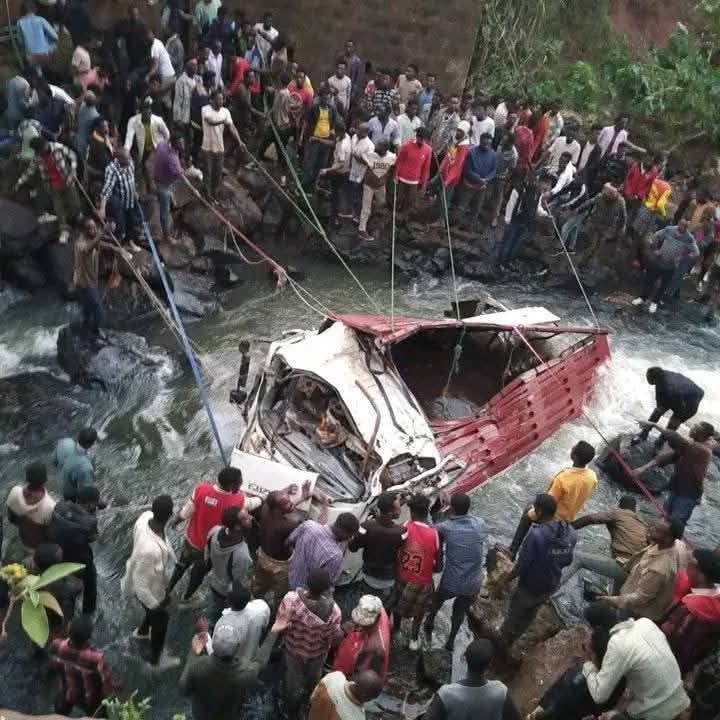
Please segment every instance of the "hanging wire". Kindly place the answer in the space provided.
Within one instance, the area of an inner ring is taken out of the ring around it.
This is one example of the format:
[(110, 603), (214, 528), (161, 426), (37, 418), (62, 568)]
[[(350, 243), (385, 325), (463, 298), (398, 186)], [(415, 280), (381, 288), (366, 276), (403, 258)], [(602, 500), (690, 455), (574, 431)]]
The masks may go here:
[[(455, 308), (455, 312), (457, 320), (461, 320), (457, 288), (457, 284), (450, 224), (446, 190), (440, 175), (441, 201), (444, 217), (448, 243), (451, 274), (452, 286)], [(440, 165), (437, 154), (433, 153), (439, 169)]]
[(393, 184), (393, 199), (392, 222), (391, 247), (391, 329), (394, 333), (395, 309), (395, 259), (396, 237), (396, 220), (397, 198), (397, 180), (395, 180)]

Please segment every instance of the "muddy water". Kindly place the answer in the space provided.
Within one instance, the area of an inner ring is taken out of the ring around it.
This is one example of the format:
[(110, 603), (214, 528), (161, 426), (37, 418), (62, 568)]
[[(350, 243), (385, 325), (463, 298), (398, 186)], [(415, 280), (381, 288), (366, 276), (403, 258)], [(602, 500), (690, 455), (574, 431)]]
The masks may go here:
[[(220, 463), (190, 373), (174, 377), (170, 367), (160, 367), (156, 391), (123, 393), (121, 399), (98, 395), (96, 416), (102, 424), (101, 440), (95, 452), (99, 486), (112, 505), (102, 516), (102, 534), (96, 553), (100, 579), (98, 641), (107, 648), (111, 664), (123, 675), (125, 688), (138, 688), (141, 696), (152, 695), (156, 718), (165, 718), (188, 709), (177, 688), (177, 672), (149, 676), (128, 636), (140, 614), (138, 608), (121, 600), (118, 583), (129, 551), (132, 524), (140, 511), (159, 492), (169, 492), (179, 504), (198, 481), (212, 477)], [(604, 370), (589, 412), (607, 434), (633, 428), (633, 418), (646, 416), (652, 406), (652, 390), (644, 381), (644, 370), (652, 363), (684, 372), (706, 389), (701, 416), (720, 427), (720, 386), (717, 361), (720, 339), (717, 330), (697, 329), (680, 320), (665, 325), (644, 315), (628, 312), (616, 314), (614, 305), (597, 303), (599, 319), (613, 329), (611, 362)], [(252, 340), (254, 369), (268, 346), (265, 341), (290, 328), (316, 326), (322, 319), (288, 291), (274, 296), (263, 273), (225, 298), (225, 313), (189, 326), (189, 333), (201, 350), (200, 359), (223, 442), (228, 448), (238, 437), (242, 422), (238, 409), (228, 402), (228, 393), (235, 386), (238, 363), (237, 343), (242, 339)], [(487, 519), (492, 541), (508, 541), (522, 507), (568, 460), (569, 448), (578, 440), (600, 441), (582, 420), (565, 427), (535, 452), (474, 493), (474, 511)], [(51, 298), (44, 301), (6, 292), (0, 299), (0, 376), (38, 368), (61, 374), (54, 357), (56, 330), (78, 313), (76, 308)], [(526, 286), (506, 285), (483, 289), (476, 283), (460, 283), (460, 297), (473, 297), (485, 289), (510, 306), (543, 305), (572, 324), (589, 323), (589, 314), (581, 299)], [(0, 684), (0, 705), (28, 710), (47, 710), (44, 679), (32, 671), (28, 654), (18, 649), (12, 653), (5, 648), (0, 657), (7, 679)], [(372, 307), (336, 264), (294, 260), (307, 274), (306, 285), (326, 306), (339, 311), (372, 311)], [(396, 312), (437, 318), (449, 304), (448, 285), (442, 281), (400, 281), (396, 290)], [(697, 509), (687, 530), (697, 545), (720, 545), (720, 487), (708, 487), (704, 503)], [(21, 478), (23, 466), (33, 459), (49, 459), (52, 446), (17, 447), (0, 440), (0, 496)], [(193, 611), (173, 612), (168, 642), (173, 653), (184, 656), (192, 630)], [(389, 310), (389, 277), (368, 269), (359, 275), (377, 305)], [(598, 510), (614, 503), (621, 491), (605, 481), (589, 502), (589, 510)], [(604, 530), (584, 530), (580, 541), (587, 546), (608, 547)], [(172, 348), (171, 340), (158, 329), (148, 340)], [(62, 418), (47, 418), (47, 423), (63, 434)]]

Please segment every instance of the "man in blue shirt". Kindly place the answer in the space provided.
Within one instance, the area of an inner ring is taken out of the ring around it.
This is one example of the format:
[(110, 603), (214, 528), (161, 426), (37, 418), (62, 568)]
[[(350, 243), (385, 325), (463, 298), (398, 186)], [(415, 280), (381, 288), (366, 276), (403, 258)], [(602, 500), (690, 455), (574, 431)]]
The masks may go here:
[(28, 0), (23, 7), (23, 15), (17, 22), (17, 27), (20, 32), (28, 62), (32, 65), (43, 64), (56, 49), (59, 35), (46, 19), (36, 14), (36, 6), (34, 0)]
[(480, 138), (480, 144), (472, 148), (465, 159), (462, 180), (460, 184), (457, 209), (459, 214), (463, 215), (469, 212), (469, 219), (471, 227), (477, 223), (485, 201), (488, 188), (496, 176), (497, 168), (497, 161), (496, 154), (492, 147), (492, 135), (485, 133)]
[(88, 486), (94, 486), (94, 466), (88, 454), (89, 449), (94, 445), (97, 439), (97, 433), (95, 429), (89, 427), (83, 429), (78, 433), (77, 440), (70, 438), (62, 438), (57, 442), (53, 458), (53, 462), (59, 473), (62, 483), (63, 496), (65, 500), (75, 500), (79, 489)]
[(450, 498), (452, 516), (447, 520), (435, 525), (444, 549), (444, 570), (429, 613), (424, 626), (427, 636), (431, 637), (436, 614), (446, 601), (454, 599), (451, 620), (451, 627), (445, 647), (452, 652), (456, 636), (469, 609), (482, 586), (484, 574), (483, 570), (484, 548), (487, 531), (486, 523), (482, 518), (469, 516), (470, 502), (469, 496), (463, 493), (457, 493)]

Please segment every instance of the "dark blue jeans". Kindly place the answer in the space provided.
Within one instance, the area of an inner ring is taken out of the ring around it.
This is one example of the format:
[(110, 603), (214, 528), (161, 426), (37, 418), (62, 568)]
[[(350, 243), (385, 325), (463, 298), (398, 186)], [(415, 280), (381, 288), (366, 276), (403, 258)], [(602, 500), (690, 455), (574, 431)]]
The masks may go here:
[(126, 242), (128, 233), (138, 227), (142, 227), (142, 218), (139, 205), (137, 201), (129, 208), (124, 208), (118, 196), (111, 196), (108, 204), (109, 216), (115, 223), (116, 227), (115, 236), (122, 242)]
[(512, 221), (506, 229), (499, 246), (497, 256), (498, 264), (502, 265), (510, 262), (516, 258), (520, 251), (528, 235), (528, 228), (527, 223)]
[(81, 307), (83, 316), (83, 324), (92, 333), (97, 334), (104, 323), (104, 312), (101, 297), (98, 289), (94, 287), (79, 287), (76, 291), (76, 297)]
[(673, 520), (677, 520), (686, 525), (698, 503), (697, 499), (686, 496), (678, 495), (671, 492), (668, 496), (664, 504), (664, 509)]

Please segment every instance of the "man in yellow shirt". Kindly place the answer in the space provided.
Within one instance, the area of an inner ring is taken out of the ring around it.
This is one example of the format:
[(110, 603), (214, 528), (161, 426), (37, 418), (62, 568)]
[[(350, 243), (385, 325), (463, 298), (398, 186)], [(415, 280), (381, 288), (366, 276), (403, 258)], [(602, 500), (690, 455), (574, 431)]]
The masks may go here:
[[(556, 499), (557, 507), (554, 518), (568, 522), (573, 522), (586, 501), (594, 491), (598, 482), (597, 476), (593, 469), (587, 467), (595, 456), (595, 448), (585, 441), (580, 441), (572, 448), (570, 456), (572, 463), (572, 467), (560, 471), (552, 480), (546, 492)], [(510, 547), (513, 560), (528, 530), (535, 519), (534, 509), (531, 504), (522, 515)]]

